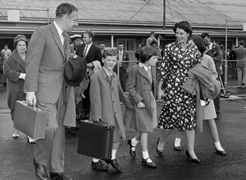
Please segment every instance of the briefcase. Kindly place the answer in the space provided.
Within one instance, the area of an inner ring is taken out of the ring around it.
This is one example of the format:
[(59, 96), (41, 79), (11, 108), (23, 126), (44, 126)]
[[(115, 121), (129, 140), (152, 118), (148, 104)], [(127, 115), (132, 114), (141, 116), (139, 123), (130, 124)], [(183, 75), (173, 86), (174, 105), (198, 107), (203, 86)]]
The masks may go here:
[(46, 112), (42, 111), (38, 108), (28, 105), (28, 103), (24, 101), (16, 101), (15, 107), (14, 126), (17, 129), (28, 136), (36, 140), (41, 139), (43, 139), (45, 136), (45, 132), (47, 119), (47, 115)]
[(104, 160), (111, 159), (112, 149), (113, 140), (114, 126), (101, 123), (97, 123), (90, 121), (82, 121), (80, 125), (79, 134), (78, 149), (78, 153), (81, 154), (95, 158), (102, 159)]

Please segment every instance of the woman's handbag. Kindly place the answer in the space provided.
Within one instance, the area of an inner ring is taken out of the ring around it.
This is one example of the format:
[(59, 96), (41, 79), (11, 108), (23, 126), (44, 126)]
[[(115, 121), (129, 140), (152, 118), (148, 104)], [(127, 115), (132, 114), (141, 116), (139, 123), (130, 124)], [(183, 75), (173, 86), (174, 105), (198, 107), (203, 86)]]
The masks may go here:
[(41, 139), (43, 139), (45, 136), (45, 132), (47, 119), (47, 115), (46, 112), (42, 111), (38, 108), (31, 106), (25, 101), (16, 101), (15, 107), (14, 126), (17, 129), (28, 136), (36, 140)]

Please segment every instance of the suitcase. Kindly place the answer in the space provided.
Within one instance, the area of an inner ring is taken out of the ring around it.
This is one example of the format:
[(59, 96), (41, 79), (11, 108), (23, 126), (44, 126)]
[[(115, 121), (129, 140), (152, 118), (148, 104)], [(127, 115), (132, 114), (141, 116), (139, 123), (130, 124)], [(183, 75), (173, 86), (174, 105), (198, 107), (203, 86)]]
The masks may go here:
[(112, 149), (113, 140), (114, 126), (108, 125), (101, 123), (97, 123), (90, 121), (82, 121), (80, 125), (78, 143), (78, 153), (81, 154), (95, 158), (101, 159), (104, 160), (111, 159)]
[(14, 126), (17, 129), (28, 136), (36, 140), (41, 139), (43, 139), (45, 136), (45, 132), (47, 119), (47, 115), (46, 112), (42, 111), (38, 108), (28, 105), (27, 102), (23, 101), (16, 101), (15, 107)]

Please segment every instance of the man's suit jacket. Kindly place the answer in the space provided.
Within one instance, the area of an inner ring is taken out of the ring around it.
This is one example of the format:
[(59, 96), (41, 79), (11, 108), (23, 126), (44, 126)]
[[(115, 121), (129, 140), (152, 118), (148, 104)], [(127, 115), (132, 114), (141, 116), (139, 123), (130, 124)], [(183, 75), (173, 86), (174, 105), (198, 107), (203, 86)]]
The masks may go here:
[(243, 61), (237, 61), (236, 64), (237, 67), (245, 67), (246, 55), (246, 48), (242, 47), (237, 47), (239, 48), (234, 49), (235, 55), (236, 53), (237, 60), (245, 60)]
[[(57, 103), (64, 81), (64, 64), (69, 59), (69, 55), (65, 57), (65, 52), (57, 30), (53, 22), (52, 24), (40, 27), (33, 34), (30, 41), (28, 48), (25, 65), (27, 71), (24, 87), (24, 92), (35, 92), (36, 94), (37, 102), (40, 102), (44, 104), (54, 105)], [(66, 101), (74, 101), (67, 97), (73, 97), (68, 94), (73, 93), (73, 88), (69, 86), (66, 90)], [(74, 112), (73, 116), (75, 117), (75, 111), (72, 110), (75, 109), (75, 105), (73, 106), (67, 106), (67, 111), (71, 111)], [(75, 119), (71, 116), (68, 125), (70, 122), (75, 126)], [(67, 50), (65, 51), (69, 52), (69, 41), (67, 41)], [(66, 33), (66, 38), (69, 39), (69, 37)]]
[[(101, 52), (99, 48), (93, 44), (92, 44), (85, 58), (85, 61), (86, 59), (87, 63), (90, 63), (96, 60), (98, 60), (101, 64), (102, 62), (102, 56)], [(76, 53), (78, 56), (83, 57), (83, 53), (86, 45), (84, 44), (80, 44), (82, 45), (79, 45), (77, 50)]]
[[(129, 56), (127, 52), (123, 50), (122, 60), (123, 62), (122, 61), (122, 66), (119, 68), (123, 68), (121, 69), (126, 72), (127, 69), (129, 65), (129, 61), (128, 63), (129, 59)], [(119, 60), (119, 56), (120, 58), (119, 54), (119, 50), (117, 50), (118, 62)], [(117, 64), (114, 68), (114, 71), (117, 72)]]

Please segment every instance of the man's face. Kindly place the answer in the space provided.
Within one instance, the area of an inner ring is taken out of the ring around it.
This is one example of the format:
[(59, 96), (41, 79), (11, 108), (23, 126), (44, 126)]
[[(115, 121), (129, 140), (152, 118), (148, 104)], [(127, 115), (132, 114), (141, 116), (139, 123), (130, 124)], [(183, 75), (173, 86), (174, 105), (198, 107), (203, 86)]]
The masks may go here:
[(86, 44), (90, 44), (92, 42), (92, 38), (88, 35), (90, 34), (84, 33), (83, 38), (83, 42)]
[(102, 52), (105, 48), (105, 45), (104, 44), (100, 44), (99, 47), (99, 48)]
[(118, 46), (118, 50), (122, 51), (124, 48), (123, 44), (119, 44)]
[(206, 46), (209, 46), (211, 42), (210, 39), (211, 38), (205, 37), (203, 40)]
[(4, 49), (7, 50), (8, 48), (8, 46), (4, 46)]
[(78, 13), (77, 11), (73, 11), (70, 15), (67, 15), (67, 14), (63, 16), (65, 25), (65, 31), (67, 32), (71, 32), (75, 26), (78, 26)]
[(78, 38), (75, 40), (74, 41), (75, 46), (79, 46), (81, 44), (81, 40), (82, 39)]

